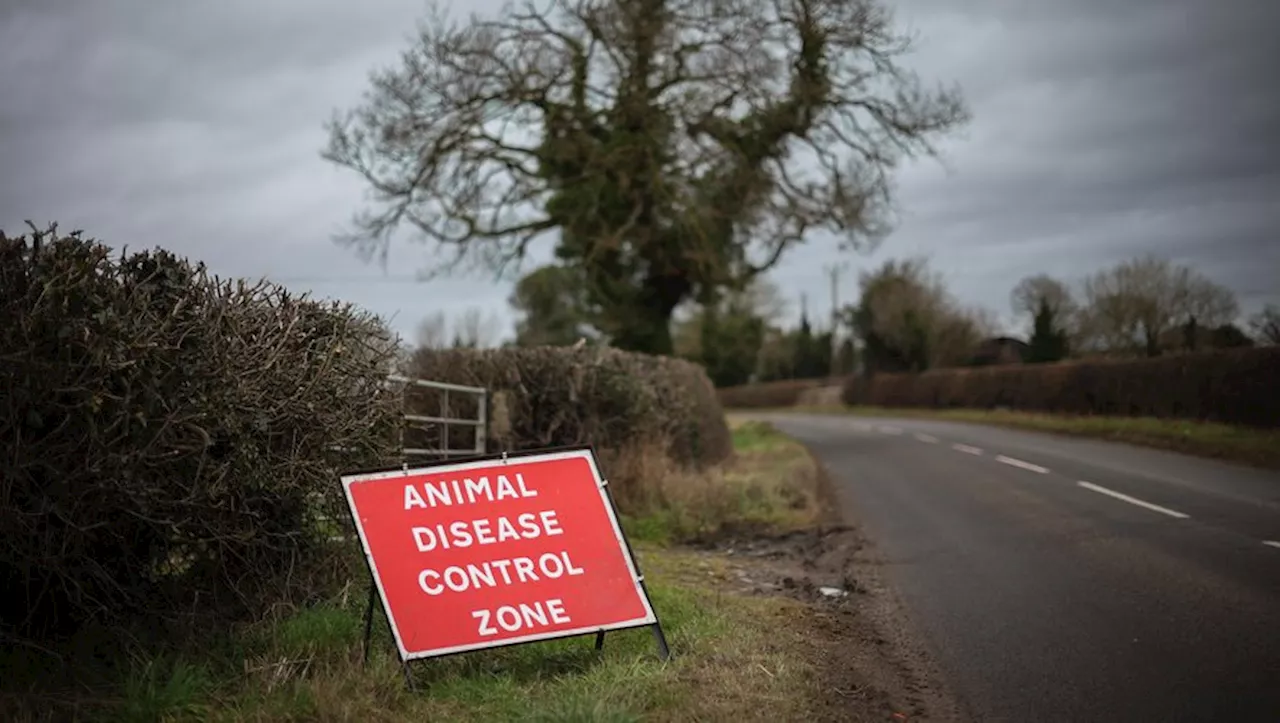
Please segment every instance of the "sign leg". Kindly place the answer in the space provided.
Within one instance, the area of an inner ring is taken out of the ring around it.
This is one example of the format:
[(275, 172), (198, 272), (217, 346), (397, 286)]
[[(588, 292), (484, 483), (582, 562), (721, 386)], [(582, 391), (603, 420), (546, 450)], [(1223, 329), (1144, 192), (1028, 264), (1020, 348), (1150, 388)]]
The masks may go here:
[(601, 651), (603, 648), (605, 633), (604, 631), (598, 631), (596, 635), (595, 640), (594, 649), (597, 651)]
[(369, 586), (369, 593), (366, 610), (364, 618), (364, 627), (362, 660), (364, 664), (368, 663), (369, 654), (371, 645), (372, 628), (374, 608), (377, 601), (377, 590), (374, 582), (371, 578)]
[(660, 622), (655, 622), (650, 626), (657, 644), (660, 659), (667, 662), (671, 657), (670, 650), (663, 631)]

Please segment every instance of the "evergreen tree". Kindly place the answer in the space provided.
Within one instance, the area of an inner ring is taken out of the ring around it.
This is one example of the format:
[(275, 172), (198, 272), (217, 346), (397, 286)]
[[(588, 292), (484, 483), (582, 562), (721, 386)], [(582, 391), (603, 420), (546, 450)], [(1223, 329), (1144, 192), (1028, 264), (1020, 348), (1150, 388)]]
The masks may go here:
[(1047, 298), (1041, 297), (1034, 319), (1033, 333), (1030, 340), (1027, 358), (1028, 363), (1044, 363), (1060, 361), (1066, 357), (1069, 351), (1067, 332), (1057, 327), (1055, 323), (1055, 313)]

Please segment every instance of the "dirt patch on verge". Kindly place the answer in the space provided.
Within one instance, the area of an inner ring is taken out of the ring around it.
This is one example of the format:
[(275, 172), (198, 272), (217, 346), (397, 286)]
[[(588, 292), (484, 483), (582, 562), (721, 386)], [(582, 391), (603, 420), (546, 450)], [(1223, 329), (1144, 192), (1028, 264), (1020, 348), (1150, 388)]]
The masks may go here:
[[(882, 564), (871, 545), (856, 527), (834, 521), (834, 505), (823, 505), (830, 513), (818, 528), (772, 535), (758, 530), (736, 530), (689, 545), (704, 561), (691, 569), (709, 577), (726, 593), (754, 596), (784, 596), (800, 602), (803, 613), (785, 623), (798, 632), (798, 654), (812, 665), (823, 698), (815, 703), (816, 721), (960, 721), (965, 719), (942, 683), (929, 655), (916, 638), (896, 594), (883, 581), (879, 571)], [(824, 502), (835, 498), (823, 474)]]

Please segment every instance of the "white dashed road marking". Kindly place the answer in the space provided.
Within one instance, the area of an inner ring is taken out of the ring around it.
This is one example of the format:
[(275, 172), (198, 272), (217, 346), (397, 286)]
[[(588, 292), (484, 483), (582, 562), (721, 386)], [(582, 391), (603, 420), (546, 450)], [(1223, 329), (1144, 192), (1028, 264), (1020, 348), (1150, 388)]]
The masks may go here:
[(1083, 488), (1109, 496), (1129, 503), (1138, 506), (1176, 518), (1182, 519), (1189, 518), (1186, 514), (1144, 501), (1104, 487), (1083, 481), (1078, 481), (1078, 485)]
[(879, 431), (885, 434), (894, 435), (898, 435), (902, 434), (902, 429), (897, 427), (887, 426), (879, 427)]
[(935, 437), (925, 434), (914, 434), (915, 438), (919, 441), (926, 443), (937, 443), (939, 440)]
[(996, 461), (1009, 465), (1023, 469), (1041, 474), (1045, 474), (1049, 472), (1047, 468), (1027, 462), (1002, 455), (995, 456)]
[(981, 448), (960, 444), (953, 444), (952, 449), (961, 452), (974, 455), (980, 455), (984, 452)]
[(1262, 542), (1264, 543), (1262, 544), (1272, 547), (1280, 549), (1280, 541), (1275, 541), (1267, 540)]

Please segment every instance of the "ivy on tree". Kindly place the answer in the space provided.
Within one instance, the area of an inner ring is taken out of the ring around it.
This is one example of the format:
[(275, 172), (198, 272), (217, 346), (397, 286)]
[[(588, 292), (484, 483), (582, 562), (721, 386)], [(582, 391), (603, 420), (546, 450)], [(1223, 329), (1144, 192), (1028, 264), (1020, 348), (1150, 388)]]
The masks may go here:
[(357, 215), (345, 241), (384, 260), (392, 234), (403, 227), (444, 252), (438, 273), (465, 263), (502, 271), (523, 258), (536, 240), (554, 232), (556, 258), (577, 271), (604, 333), (620, 348), (670, 354), (672, 311), (682, 302), (738, 288), (770, 268), (814, 230), (826, 230), (846, 247), (861, 247), (887, 230), (891, 170), (905, 156), (933, 153), (932, 140), (967, 119), (957, 92), (927, 89), (896, 62), (911, 44), (894, 30), (888, 11), (874, 0), (553, 0), (544, 7), (509, 7), (497, 17), (455, 22), (438, 12), (421, 26), (397, 67), (377, 72), (362, 105), (333, 119), (325, 158), (359, 173), (371, 189), (373, 206)]
[(1027, 353), (1027, 362), (1032, 363), (1056, 362), (1066, 358), (1069, 351), (1068, 332), (1059, 326), (1057, 320), (1058, 313), (1047, 296), (1041, 296), (1033, 321), (1033, 329)]

